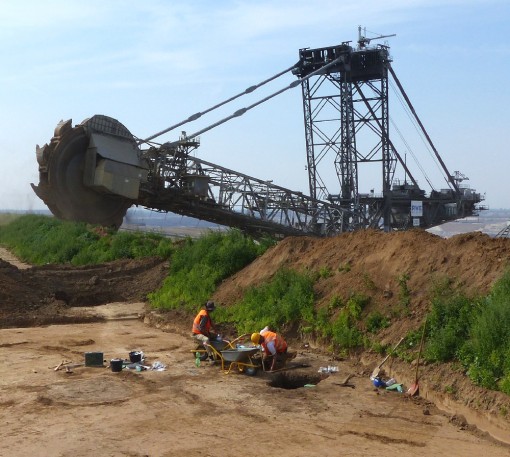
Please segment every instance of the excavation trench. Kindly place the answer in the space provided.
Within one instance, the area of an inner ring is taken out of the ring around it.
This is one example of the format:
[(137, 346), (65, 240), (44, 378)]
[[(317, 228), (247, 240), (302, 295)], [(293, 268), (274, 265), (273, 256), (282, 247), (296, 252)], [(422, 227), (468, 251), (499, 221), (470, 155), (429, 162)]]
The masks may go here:
[(267, 382), (268, 386), (276, 388), (286, 389), (291, 390), (311, 386), (317, 385), (324, 378), (319, 375), (303, 374), (283, 372), (274, 375), (271, 380)]

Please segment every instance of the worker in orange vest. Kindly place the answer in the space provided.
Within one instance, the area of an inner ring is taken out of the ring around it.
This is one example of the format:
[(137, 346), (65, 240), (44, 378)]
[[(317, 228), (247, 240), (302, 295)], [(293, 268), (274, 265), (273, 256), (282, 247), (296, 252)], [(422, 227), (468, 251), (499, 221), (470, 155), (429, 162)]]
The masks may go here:
[(284, 366), (287, 360), (295, 357), (296, 353), (288, 353), (288, 347), (286, 342), (282, 336), (274, 332), (270, 331), (267, 326), (259, 332), (251, 334), (251, 340), (253, 344), (262, 346), (263, 352), (263, 362), (265, 366), (270, 361), (271, 363), (269, 371), (274, 371), (278, 365)]
[(209, 343), (211, 339), (215, 339), (217, 336), (214, 330), (213, 324), (210, 315), (211, 312), (215, 310), (215, 304), (213, 301), (209, 300), (195, 317), (192, 328), (192, 337), (198, 342), (203, 344), (206, 349), (210, 359), (214, 359), (213, 353), (210, 347)]

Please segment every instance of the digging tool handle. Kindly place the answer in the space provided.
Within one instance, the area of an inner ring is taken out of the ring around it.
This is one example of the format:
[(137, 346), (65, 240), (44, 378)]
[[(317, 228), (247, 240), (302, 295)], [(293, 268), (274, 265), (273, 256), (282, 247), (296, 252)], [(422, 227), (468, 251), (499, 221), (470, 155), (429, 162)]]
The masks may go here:
[(423, 329), (421, 338), (420, 343), (417, 361), (416, 368), (415, 380), (415, 384), (419, 383), (418, 382), (418, 372), (420, 361), (421, 356), (424, 342), (425, 333), (426, 325), (426, 321), (425, 321)]
[(426, 325), (427, 321), (425, 319), (425, 321), (420, 342), (419, 350), (418, 355), (416, 366), (415, 381), (411, 387), (408, 390), (407, 394), (411, 396), (412, 396), (416, 395), (419, 391), (418, 373), (420, 362), (423, 347), (425, 334)]
[(393, 353), (399, 346), (401, 344), (404, 339), (404, 337), (403, 336), (393, 348), (392, 350), (385, 358), (380, 364), (378, 367), (379, 368), (383, 367), (382, 366)]
[(380, 369), (383, 365), (388, 359), (390, 357), (391, 353), (389, 353), (382, 361), (382, 362), (376, 367)]
[(392, 350), (374, 370), (372, 374), (372, 377), (376, 377), (379, 373), (379, 371), (383, 365), (402, 342), (404, 339), (404, 337), (403, 336), (393, 348)]

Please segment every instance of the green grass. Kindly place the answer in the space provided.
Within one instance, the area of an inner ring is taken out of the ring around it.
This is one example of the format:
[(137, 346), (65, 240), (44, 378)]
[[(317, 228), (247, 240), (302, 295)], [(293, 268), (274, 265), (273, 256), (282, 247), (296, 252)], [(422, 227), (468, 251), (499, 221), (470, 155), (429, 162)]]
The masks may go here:
[(177, 248), (173, 254), (169, 274), (161, 288), (149, 295), (149, 301), (155, 308), (170, 309), (182, 308), (191, 312), (195, 310), (210, 297), (219, 283), (247, 265), (264, 252), (274, 242), (268, 238), (258, 242), (236, 230), (231, 230), (226, 233), (212, 232), (196, 240), (188, 239)]
[(221, 320), (233, 323), (238, 331), (242, 333), (257, 331), (267, 325), (279, 331), (285, 326), (296, 324), (305, 327), (315, 321), (314, 301), (313, 280), (309, 274), (302, 274), (292, 270), (283, 269), (278, 271), (271, 281), (257, 287), (253, 287), (248, 290), (241, 301), (228, 309), (221, 318)]
[(8, 248), (23, 261), (36, 265), (49, 264), (63, 264), (82, 265), (97, 264), (124, 258), (136, 258), (154, 256), (167, 258), (173, 253), (173, 242), (159, 235), (141, 232), (118, 232), (108, 231), (102, 227), (79, 223), (62, 221), (52, 217), (39, 215), (25, 215), (17, 218), (5, 226), (0, 226), (0, 243)]
[(9, 224), (21, 216), (20, 214), (10, 213), (0, 213), (0, 226), (4, 226)]
[(365, 320), (367, 331), (370, 333), (376, 333), (382, 329), (389, 327), (389, 319), (382, 314), (378, 311), (374, 311), (367, 315)]

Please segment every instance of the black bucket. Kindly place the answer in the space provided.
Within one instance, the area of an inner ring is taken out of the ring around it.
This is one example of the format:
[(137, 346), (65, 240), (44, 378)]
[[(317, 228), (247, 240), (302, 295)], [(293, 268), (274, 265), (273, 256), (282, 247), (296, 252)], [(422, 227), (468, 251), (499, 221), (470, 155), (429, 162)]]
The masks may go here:
[(141, 352), (137, 351), (133, 351), (129, 353), (129, 358), (131, 363), (137, 363), (141, 362), (142, 354)]
[(110, 363), (111, 371), (114, 372), (121, 372), (123, 368), (123, 360), (121, 359), (111, 359)]

